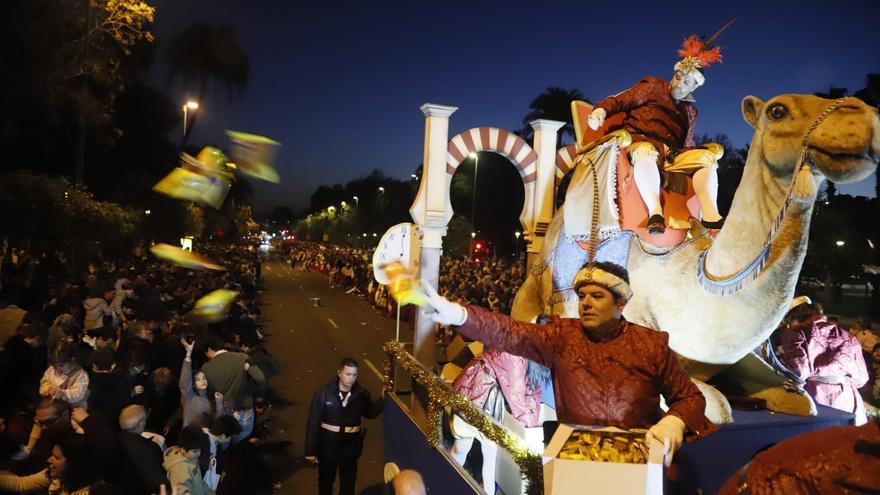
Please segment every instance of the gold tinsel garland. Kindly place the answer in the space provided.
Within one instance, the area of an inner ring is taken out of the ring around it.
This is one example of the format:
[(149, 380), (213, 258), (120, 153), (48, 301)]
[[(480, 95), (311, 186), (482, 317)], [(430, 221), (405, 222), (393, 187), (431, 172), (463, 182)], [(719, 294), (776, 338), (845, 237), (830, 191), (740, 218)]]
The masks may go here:
[(386, 356), (384, 367), (385, 390), (393, 390), (393, 359), (408, 372), (416, 382), (425, 387), (428, 397), (428, 440), (434, 447), (439, 447), (442, 418), (444, 409), (449, 408), (453, 414), (457, 414), (481, 432), (483, 436), (510, 452), (527, 484), (527, 494), (532, 495), (539, 495), (543, 493), (543, 470), (541, 457), (532, 453), (520, 439), (495, 422), (472, 404), (468, 399), (453, 390), (437, 376), (423, 367), (414, 357), (404, 350), (398, 341), (392, 339), (383, 346)]

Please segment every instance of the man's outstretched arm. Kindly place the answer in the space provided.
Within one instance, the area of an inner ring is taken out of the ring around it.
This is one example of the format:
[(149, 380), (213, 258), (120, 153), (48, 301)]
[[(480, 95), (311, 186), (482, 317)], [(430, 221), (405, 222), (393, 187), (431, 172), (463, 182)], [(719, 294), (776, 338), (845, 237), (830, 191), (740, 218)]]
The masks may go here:
[(433, 310), (432, 319), (438, 323), (453, 326), (453, 329), (468, 338), (475, 339), (492, 348), (531, 359), (547, 367), (552, 367), (554, 358), (553, 337), (556, 333), (556, 324), (541, 325), (522, 322), (505, 315), (491, 312), (483, 308), (470, 305), (466, 308), (439, 296), (427, 283), (423, 282), (427, 295), (429, 311)]

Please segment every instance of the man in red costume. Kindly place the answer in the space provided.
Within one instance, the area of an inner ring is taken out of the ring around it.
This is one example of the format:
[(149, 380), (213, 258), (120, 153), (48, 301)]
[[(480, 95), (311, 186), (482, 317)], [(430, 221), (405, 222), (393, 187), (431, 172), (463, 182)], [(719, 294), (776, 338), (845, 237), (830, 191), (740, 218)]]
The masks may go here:
[[(427, 283), (423, 284), (428, 295), (428, 306), (436, 312), (431, 317), (439, 323), (454, 326), (464, 336), (479, 340), (489, 347), (528, 358), (553, 370), (557, 415), (560, 422), (587, 425), (604, 425), (628, 428), (648, 428), (648, 435), (669, 443), (670, 455), (686, 440), (694, 440), (713, 432), (718, 428), (704, 416), (705, 400), (668, 347), (668, 335), (626, 321), (620, 313), (631, 295), (626, 269), (610, 263), (597, 263), (578, 270), (573, 285), (580, 298), (579, 319), (554, 317), (544, 325), (526, 323), (476, 306), (462, 307), (436, 294)], [(670, 410), (664, 415), (659, 403), (662, 394)]]
[(607, 97), (595, 105), (588, 121), (589, 126), (595, 130), (602, 126), (607, 115), (626, 114), (623, 123), (608, 130), (623, 128), (632, 135), (632, 143), (627, 149), (640, 194), (649, 212), (648, 231), (652, 234), (661, 234), (666, 230), (660, 198), (661, 170), (667, 173), (667, 183), (669, 188), (683, 193), (687, 189), (670, 180), (669, 173), (692, 175), (693, 187), (700, 204), (703, 226), (715, 230), (722, 226), (723, 220), (717, 209), (717, 160), (723, 156), (723, 147), (712, 142), (695, 149), (694, 128), (697, 112), (692, 93), (705, 82), (705, 75), (699, 70), (721, 60), (720, 47), (711, 48), (696, 36), (690, 36), (678, 54), (684, 58), (676, 63), (672, 80), (668, 82), (653, 76), (646, 77), (634, 86), (616, 95)]

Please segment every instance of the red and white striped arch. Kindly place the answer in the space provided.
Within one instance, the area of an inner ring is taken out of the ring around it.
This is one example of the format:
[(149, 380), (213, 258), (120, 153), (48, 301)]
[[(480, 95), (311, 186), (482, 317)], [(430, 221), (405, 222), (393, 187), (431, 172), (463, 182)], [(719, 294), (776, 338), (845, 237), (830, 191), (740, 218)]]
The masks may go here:
[(447, 224), (452, 217), (451, 201), (448, 196), (453, 176), (459, 165), (468, 157), (469, 153), (484, 152), (493, 152), (501, 155), (508, 159), (517, 169), (523, 182), (524, 192), (524, 202), (522, 211), (519, 217), (526, 239), (530, 238), (533, 228), (535, 211), (534, 202), (537, 173), (537, 154), (523, 139), (507, 130), (491, 127), (481, 127), (469, 129), (455, 136), (449, 140), (447, 148), (447, 199), (446, 220)]
[(560, 183), (568, 171), (570, 171), (573, 165), (577, 152), (577, 146), (574, 144), (570, 144), (558, 150), (556, 156), (555, 186), (558, 187)]
[(454, 175), (457, 168), (467, 157), (469, 153), (484, 151), (494, 152), (504, 156), (516, 166), (525, 184), (535, 182), (537, 175), (537, 154), (522, 138), (506, 130), (492, 127), (479, 127), (465, 131), (455, 136), (448, 142), (447, 167), (447, 175)]

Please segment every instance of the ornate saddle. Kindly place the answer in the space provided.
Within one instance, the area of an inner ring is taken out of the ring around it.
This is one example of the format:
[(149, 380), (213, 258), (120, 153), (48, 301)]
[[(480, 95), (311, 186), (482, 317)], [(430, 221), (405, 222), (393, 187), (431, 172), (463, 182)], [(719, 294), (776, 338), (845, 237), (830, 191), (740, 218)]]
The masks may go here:
[[(633, 231), (645, 242), (658, 247), (672, 247), (685, 241), (691, 218), (699, 218), (700, 212), (699, 203), (696, 197), (688, 174), (666, 171), (661, 192), (661, 199), (667, 228), (663, 235), (649, 235), (647, 231), (648, 211), (643, 202), (632, 174), (632, 168), (626, 151), (618, 154), (617, 167), (617, 185), (616, 202), (618, 207), (621, 229)], [(586, 122), (593, 109), (592, 105), (584, 101), (574, 100), (571, 105), (577, 140), (578, 151), (587, 148), (595, 141), (605, 136), (611, 128), (619, 126), (625, 116), (622, 114), (610, 115), (598, 130), (592, 130)]]

